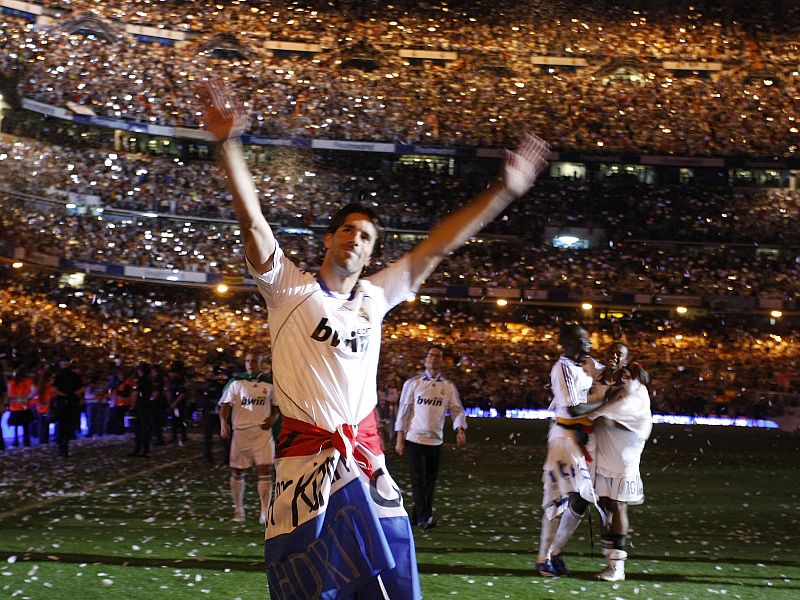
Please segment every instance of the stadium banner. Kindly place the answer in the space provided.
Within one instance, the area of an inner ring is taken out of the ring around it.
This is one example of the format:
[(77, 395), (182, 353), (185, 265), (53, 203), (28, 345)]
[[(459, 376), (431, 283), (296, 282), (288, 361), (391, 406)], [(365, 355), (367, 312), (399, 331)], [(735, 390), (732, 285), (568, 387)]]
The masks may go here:
[(104, 264), (86, 261), (76, 261), (64, 260), (60, 262), (64, 268), (83, 271), (89, 273), (110, 274), (109, 266)]
[(475, 156), (479, 158), (496, 158), (501, 159), (505, 157), (505, 149), (501, 148), (477, 148), (475, 152)]
[(276, 146), (291, 146), (295, 145), (293, 139), (281, 138), (276, 138), (259, 135), (244, 135), (241, 138), (244, 145)]
[(531, 63), (535, 65), (541, 65), (581, 67), (589, 66), (588, 61), (584, 58), (563, 57), (557, 56), (548, 56), (538, 55), (531, 57)]
[(9, 9), (8, 11), (4, 10), (3, 12), (8, 12), (17, 11), (27, 17), (34, 17), (38, 15), (42, 15), (44, 10), (43, 6), (37, 4), (15, 0), (0, 0), (0, 6), (4, 9)]
[(650, 294), (633, 294), (633, 299), (635, 304), (652, 304), (652, 298)]
[(454, 61), (458, 59), (458, 54), (454, 52), (444, 51), (421, 50), (409, 49), (402, 49), (398, 51), (401, 58), (402, 58), (437, 60)]
[(263, 43), (263, 47), (268, 50), (276, 50), (281, 51), (319, 53), (323, 51), (321, 44), (313, 44), (296, 42), (273, 40), (265, 40)]
[(607, 294), (601, 291), (595, 290), (569, 290), (567, 293), (567, 298), (579, 302), (590, 301), (594, 302), (605, 301), (609, 299)]
[(696, 307), (702, 305), (702, 297), (696, 296), (672, 295), (656, 295), (653, 300), (654, 305), (655, 304), (677, 306), (692, 306)]
[(221, 283), (238, 287), (256, 287), (255, 281), (252, 277), (238, 274), (232, 276), (230, 275), (219, 273), (206, 273), (206, 283), (213, 285), (217, 285)]
[(723, 64), (719, 62), (687, 61), (663, 61), (662, 67), (667, 70), (679, 70), (702, 71), (721, 71), (723, 68)]
[(102, 206), (103, 204), (101, 196), (96, 195), (84, 194), (76, 192), (67, 192), (67, 201), (80, 206)]
[(35, 250), (25, 250), (25, 259), (30, 262), (50, 267), (58, 267), (60, 264), (60, 257)]
[(189, 139), (210, 142), (214, 141), (213, 135), (201, 129), (193, 129), (181, 127), (172, 127), (173, 134), (172, 136), (184, 139)]
[(125, 26), (125, 32), (138, 37), (152, 38), (176, 41), (184, 41), (188, 39), (187, 33), (168, 29), (161, 29), (155, 27), (129, 24)]
[[(418, 295), (447, 295), (450, 288), (444, 286), (434, 287), (426, 287), (419, 288)], [(462, 287), (457, 289), (463, 289)]]
[(641, 164), (646, 165), (674, 166), (693, 167), (725, 167), (725, 160), (721, 158), (688, 157), (684, 156), (655, 156), (641, 155), (640, 160)]
[(28, 110), (49, 116), (68, 120), (72, 120), (72, 115), (64, 108), (51, 105), (26, 98), (21, 98), (21, 104), (24, 109)]
[(525, 300), (549, 300), (549, 294), (547, 290), (531, 289), (526, 289), (522, 291), (522, 298)]
[(66, 108), (74, 113), (89, 116), (96, 116), (96, 114), (92, 108), (88, 106), (82, 105), (68, 100), (65, 104)]
[(182, 271), (169, 269), (161, 269), (146, 267), (138, 267), (124, 266), (124, 275), (128, 277), (134, 277), (144, 279), (156, 279), (182, 283), (207, 283), (207, 275), (203, 272)]
[(738, 296), (726, 296), (714, 295), (704, 297), (706, 304), (717, 310), (751, 311), (757, 309), (757, 302), (755, 298)]
[(431, 146), (427, 146), (413, 145), (411, 153), (416, 154), (430, 155), (449, 156), (471, 157), (475, 155), (475, 148), (450, 148)]
[(496, 298), (519, 299), (521, 296), (521, 290), (513, 288), (486, 288), (486, 296), (492, 298)]
[(70, 119), (74, 122), (86, 125), (90, 125), (114, 129), (119, 129), (130, 130), (129, 124), (125, 121), (121, 119), (116, 119), (105, 117), (95, 117), (84, 115), (75, 115)]
[(377, 143), (350, 141), (328, 140), (312, 140), (311, 147), (315, 149), (338, 150), (343, 150), (364, 152), (395, 153), (395, 144), (391, 143)]

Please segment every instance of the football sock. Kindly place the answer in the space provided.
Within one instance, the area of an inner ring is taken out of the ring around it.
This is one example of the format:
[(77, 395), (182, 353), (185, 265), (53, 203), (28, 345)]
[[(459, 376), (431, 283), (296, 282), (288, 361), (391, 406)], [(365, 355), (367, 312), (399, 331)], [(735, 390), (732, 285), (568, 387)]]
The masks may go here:
[(561, 520), (550, 547), (550, 554), (560, 554), (561, 550), (567, 543), (579, 525), (582, 519), (582, 515), (575, 514), (572, 509), (568, 506), (562, 515)]
[(542, 519), (540, 538), (539, 549), (537, 560), (540, 563), (545, 561), (549, 557), (548, 550), (552, 542), (560, 520), (557, 518), (549, 519), (546, 514), (543, 514)]
[(230, 485), (233, 504), (235, 509), (243, 509), (244, 496), (245, 490), (245, 481), (243, 475), (232, 474), (230, 478)]
[(265, 517), (268, 513), (272, 492), (271, 477), (268, 473), (267, 475), (260, 475), (258, 478), (258, 491), (261, 502), (261, 514)]

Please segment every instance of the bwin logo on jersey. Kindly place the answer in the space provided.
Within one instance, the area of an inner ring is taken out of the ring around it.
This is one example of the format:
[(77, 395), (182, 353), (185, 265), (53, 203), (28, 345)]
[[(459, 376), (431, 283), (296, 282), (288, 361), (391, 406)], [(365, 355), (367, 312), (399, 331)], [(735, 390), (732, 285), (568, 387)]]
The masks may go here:
[(330, 346), (335, 347), (341, 345), (353, 352), (364, 352), (368, 347), (370, 327), (359, 328), (351, 332), (347, 335), (334, 330), (328, 323), (328, 319), (323, 317), (316, 328), (312, 333), (310, 337), (316, 341), (323, 342), (330, 340)]
[(262, 406), (266, 405), (266, 396), (261, 396), (252, 398), (246, 397), (241, 398), (241, 404), (244, 408), (244, 406)]
[(433, 398), (425, 398), (421, 396), (417, 398), (416, 403), (422, 405), (442, 406), (443, 401), (440, 397), (439, 399)]

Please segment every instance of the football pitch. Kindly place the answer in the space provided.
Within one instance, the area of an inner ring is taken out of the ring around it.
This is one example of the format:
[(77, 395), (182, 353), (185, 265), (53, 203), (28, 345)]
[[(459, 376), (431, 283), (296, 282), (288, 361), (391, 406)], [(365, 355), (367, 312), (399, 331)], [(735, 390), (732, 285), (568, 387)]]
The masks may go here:
[[(800, 598), (800, 437), (774, 430), (656, 425), (644, 453), (642, 465), (646, 504), (629, 509), (632, 529), (625, 581), (613, 584), (593, 580), (600, 567), (597, 515), (593, 515), (594, 550), (586, 518), (563, 555), (574, 576), (547, 580), (533, 572), (540, 520), (541, 468), (544, 456), (546, 423), (517, 420), (472, 419), (466, 449), (456, 450), (451, 437), (444, 453), (435, 503), (438, 526), (429, 532), (415, 531), (422, 588), (425, 599), (528, 599), (582, 596), (615, 599), (677, 598)], [(262, 566), (263, 532), (257, 521), (258, 509), (254, 473), (248, 475), (246, 524), (232, 523), (227, 468), (203, 463), (201, 443), (196, 437), (182, 449), (173, 444), (156, 448), (148, 459), (127, 456), (133, 445), (128, 436), (75, 441), (69, 460), (56, 459), (53, 445), (0, 453), (0, 597), (43, 599), (219, 598), (268, 599)], [(405, 464), (389, 451), (389, 467), (409, 500), (410, 488)]]

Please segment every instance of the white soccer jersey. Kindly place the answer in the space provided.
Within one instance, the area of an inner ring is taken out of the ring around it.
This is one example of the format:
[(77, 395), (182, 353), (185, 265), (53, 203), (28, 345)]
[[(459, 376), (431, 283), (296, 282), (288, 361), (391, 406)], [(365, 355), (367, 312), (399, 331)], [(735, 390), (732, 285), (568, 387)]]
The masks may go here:
[(589, 393), (594, 381), (594, 374), (603, 367), (598, 362), (591, 358), (580, 364), (562, 355), (552, 368), (550, 375), (553, 397), (550, 409), (554, 411), (556, 418), (573, 418), (568, 411), (568, 407), (587, 402)]
[(283, 415), (314, 424), (331, 432), (342, 424), (356, 424), (368, 416), (377, 404), (376, 381), (381, 339), (382, 320), (387, 311), (405, 299), (411, 291), (410, 259), (406, 257), (373, 275), (360, 280), (349, 297), (326, 289), (314, 274), (301, 271), (276, 247), (271, 270), (260, 275), (251, 265), (247, 265), (268, 305), (276, 402)]
[(217, 405), (230, 404), (232, 409), (231, 416), (233, 429), (244, 429), (261, 426), (265, 419), (271, 416), (272, 412), (271, 406), (274, 399), (273, 386), (262, 377), (254, 374), (243, 374), (235, 377), (228, 382)]
[(634, 432), (642, 439), (647, 439), (652, 431), (652, 418), (649, 393), (646, 387), (637, 379), (628, 379), (623, 383), (624, 391), (618, 399), (606, 404), (592, 414), (590, 418), (595, 419), (602, 416), (614, 421)]
[(396, 430), (406, 432), (405, 440), (426, 445), (441, 445), (443, 441), (443, 431), (446, 413), (449, 412), (453, 421), (453, 428), (466, 427), (466, 416), (456, 386), (442, 375), (432, 378), (426, 372), (408, 379), (403, 385), (398, 413), (395, 425)]
[[(562, 355), (552, 368), (550, 374), (553, 397), (550, 407), (556, 419), (575, 419), (569, 412), (569, 407), (587, 402), (596, 374), (603, 366), (592, 358), (588, 358), (581, 364), (577, 363), (571, 359)], [(557, 437), (571, 437), (571, 432), (559, 426), (551, 426), (549, 434), (549, 439)]]

